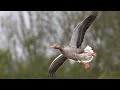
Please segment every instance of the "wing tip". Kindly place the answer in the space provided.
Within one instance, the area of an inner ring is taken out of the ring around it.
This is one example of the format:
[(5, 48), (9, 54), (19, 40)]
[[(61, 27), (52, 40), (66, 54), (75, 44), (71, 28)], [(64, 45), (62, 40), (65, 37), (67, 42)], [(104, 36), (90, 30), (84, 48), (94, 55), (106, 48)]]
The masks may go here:
[(49, 79), (55, 79), (55, 73), (49, 71), (48, 75)]
[(50, 65), (48, 72), (48, 75), (49, 79), (54, 79), (55, 77), (55, 72), (51, 67)]

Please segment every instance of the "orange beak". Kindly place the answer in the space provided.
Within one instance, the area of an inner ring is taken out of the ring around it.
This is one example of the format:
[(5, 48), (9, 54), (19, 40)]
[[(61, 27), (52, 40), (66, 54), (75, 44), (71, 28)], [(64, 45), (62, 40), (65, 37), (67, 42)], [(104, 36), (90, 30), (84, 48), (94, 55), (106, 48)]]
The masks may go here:
[(92, 56), (95, 57), (97, 56), (96, 53), (92, 53)]
[(51, 48), (54, 48), (54, 46), (51, 46)]

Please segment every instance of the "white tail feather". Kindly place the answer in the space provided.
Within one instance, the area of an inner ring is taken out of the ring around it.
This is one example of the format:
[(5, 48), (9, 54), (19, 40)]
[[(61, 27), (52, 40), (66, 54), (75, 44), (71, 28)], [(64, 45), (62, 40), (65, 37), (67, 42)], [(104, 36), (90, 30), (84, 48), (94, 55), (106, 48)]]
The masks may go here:
[(87, 46), (84, 50), (84, 51), (90, 53), (88, 52), (93, 53), (93, 51), (91, 47), (89, 46)]

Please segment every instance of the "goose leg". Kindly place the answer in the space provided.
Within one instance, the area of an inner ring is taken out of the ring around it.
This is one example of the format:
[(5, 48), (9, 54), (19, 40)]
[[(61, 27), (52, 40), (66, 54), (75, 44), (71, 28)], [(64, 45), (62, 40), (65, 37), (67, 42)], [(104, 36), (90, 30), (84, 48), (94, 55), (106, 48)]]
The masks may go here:
[(87, 69), (90, 67), (89, 63), (85, 63), (81, 61), (83, 60), (79, 60), (76, 62), (81, 63), (83, 63), (86, 70)]
[(85, 69), (88, 69), (90, 67), (89, 63), (84, 63), (83, 62)]
[(81, 60), (81, 63), (83, 63), (86, 70), (87, 69), (90, 67), (89, 63), (86, 63), (82, 62)]
[(98, 56), (97, 55), (95, 52), (91, 53), (89, 51), (89, 55), (90, 54), (94, 57)]

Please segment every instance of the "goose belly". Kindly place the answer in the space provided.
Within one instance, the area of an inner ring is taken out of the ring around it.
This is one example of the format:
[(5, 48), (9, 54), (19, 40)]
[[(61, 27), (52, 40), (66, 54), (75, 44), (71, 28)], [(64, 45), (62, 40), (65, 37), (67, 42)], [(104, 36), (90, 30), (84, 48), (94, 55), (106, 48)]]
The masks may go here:
[(83, 61), (87, 61), (91, 59), (92, 57), (92, 55), (88, 53), (83, 53), (79, 54), (74, 52), (68, 52), (70, 53), (65, 55), (67, 58), (72, 59), (76, 61), (80, 60)]
[[(74, 48), (64, 48), (63, 52), (62, 53), (65, 57), (73, 59), (76, 59), (76, 54), (79, 53), (79, 50)], [(77, 56), (78, 56), (78, 55), (77, 54)]]
[(84, 53), (78, 54), (74, 53), (74, 58), (75, 56), (77, 60), (87, 60), (91, 59), (92, 55), (88, 53)]

